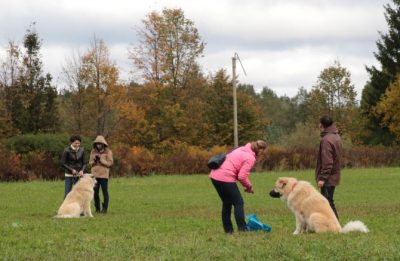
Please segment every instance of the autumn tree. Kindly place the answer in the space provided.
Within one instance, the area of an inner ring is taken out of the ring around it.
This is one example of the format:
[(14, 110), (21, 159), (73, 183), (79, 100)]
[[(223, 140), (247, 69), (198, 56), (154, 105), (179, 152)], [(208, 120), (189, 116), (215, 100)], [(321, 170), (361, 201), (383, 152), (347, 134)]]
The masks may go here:
[(130, 53), (130, 58), (145, 80), (153, 82), (155, 86), (166, 85), (177, 87), (186, 87), (189, 79), (190, 72), (196, 64), (196, 60), (203, 52), (204, 48), (204, 44), (199, 35), (198, 31), (195, 27), (193, 22), (185, 17), (182, 9), (170, 9), (164, 8), (161, 13), (154, 11), (148, 14), (143, 21), (143, 28), (138, 30), (139, 44), (133, 48)]
[[(210, 86), (207, 90), (207, 116), (209, 124), (209, 130), (207, 132), (215, 145), (233, 145), (233, 111), (232, 88), (232, 82), (226, 72), (227, 71), (221, 69), (211, 78)], [(238, 118), (238, 123), (239, 143), (243, 143), (251, 140), (264, 138), (264, 131), (268, 123), (264, 116), (261, 106), (257, 103), (257, 99), (252, 95), (248, 88), (242, 88), (237, 90)]]
[(216, 145), (222, 145), (233, 144), (233, 112), (232, 89), (232, 85), (230, 81), (226, 71), (221, 69), (215, 73), (211, 80), (209, 84), (208, 98), (207, 100), (210, 105), (207, 109), (208, 121), (210, 125), (209, 133), (213, 143)]
[(369, 135), (365, 138), (365, 142), (371, 144), (383, 144), (387, 145), (392, 143), (394, 137), (389, 131), (385, 124), (381, 124), (382, 119), (380, 114), (374, 113), (375, 107), (385, 93), (390, 84), (395, 80), (396, 76), (400, 71), (400, 37), (399, 33), (400, 29), (400, 24), (399, 20), (400, 14), (400, 0), (393, 0), (393, 6), (388, 4), (384, 6), (385, 10), (385, 18), (388, 25), (388, 32), (384, 33), (380, 32), (380, 39), (376, 42), (378, 51), (373, 53), (380, 65), (379, 67), (371, 66), (366, 68), (370, 76), (369, 80), (366, 84), (362, 92), (361, 107), (363, 114), (369, 119), (365, 127), (370, 131)]
[(0, 85), (0, 139), (10, 137), (18, 133), (17, 130), (12, 127), (12, 121), (11, 116), (8, 111), (6, 105), (5, 91), (4, 86)]
[(84, 134), (89, 136), (104, 135), (118, 141), (133, 145), (137, 145), (138, 139), (135, 131), (143, 127), (144, 115), (143, 110), (136, 105), (129, 93), (129, 86), (122, 85), (119, 81), (119, 72), (117, 67), (110, 57), (108, 48), (102, 39), (94, 36), (89, 49), (81, 55), (73, 55), (72, 58), (68, 59), (64, 70), (65, 79), (68, 86), (63, 95), (63, 103), (65, 106), (63, 113), (66, 124), (65, 128), (71, 132)]
[(66, 87), (60, 97), (62, 105), (60, 109), (60, 113), (62, 117), (63, 130), (64, 130), (70, 133), (76, 133), (87, 134), (89, 130), (91, 130), (93, 125), (91, 125), (88, 119), (93, 118), (88, 106), (92, 100), (87, 94), (86, 89), (83, 83), (82, 66), (82, 56), (78, 53), (73, 53), (70, 58), (66, 58), (66, 63), (63, 67), (63, 74)]
[(338, 61), (335, 61), (333, 65), (322, 70), (318, 78), (317, 84), (310, 93), (308, 104), (308, 109), (310, 113), (309, 121), (317, 122), (320, 116), (326, 114), (330, 116), (334, 119), (342, 133), (351, 132), (354, 136), (354, 119), (357, 114), (356, 97), (356, 93), (354, 89), (354, 86), (351, 81), (351, 74), (346, 68), (342, 67)]
[(259, 95), (259, 103), (261, 106), (264, 114), (269, 123), (266, 129), (266, 133), (268, 137), (268, 141), (271, 143), (279, 143), (281, 137), (287, 134), (292, 131), (295, 127), (297, 122), (303, 120), (299, 116), (298, 109), (302, 105), (298, 105), (296, 101), (293, 100), (286, 96), (279, 97), (273, 90), (265, 86), (261, 91)]
[[(150, 139), (148, 122), (145, 118), (145, 111), (135, 103), (130, 94), (129, 86), (126, 86), (122, 84), (113, 84), (108, 87), (107, 90), (104, 101), (105, 108), (107, 109), (106, 114), (109, 114), (109, 118), (105, 127), (105, 134), (112, 138), (112, 140), (133, 146), (142, 146), (147, 142), (152, 142), (152, 139)], [(144, 139), (148, 139), (145, 142)]]
[(87, 95), (91, 97), (92, 105), (92, 120), (94, 120), (95, 134), (106, 134), (112, 125), (112, 108), (108, 106), (107, 99), (112, 93), (112, 89), (117, 83), (119, 76), (119, 72), (114, 62), (112, 62), (109, 56), (108, 48), (102, 39), (94, 36), (89, 49), (82, 57), (82, 67), (81, 71), (82, 79), (82, 84), (86, 87)]
[(16, 80), (19, 73), (21, 61), (20, 57), (21, 53), (19, 49), (18, 45), (11, 41), (9, 41), (8, 46), (6, 51), (7, 55), (6, 55), (5, 59), (0, 62), (0, 138), (9, 137), (13, 135), (18, 134), (19, 130), (15, 128), (12, 120), (11, 109), (14, 107), (13, 104), (15, 97), (12, 97), (14, 92)]
[(238, 89), (237, 95), (238, 115), (238, 135), (241, 142), (243, 144), (247, 142), (259, 139), (267, 139), (265, 131), (270, 122), (265, 116), (256, 96), (251, 95), (247, 92), (242, 89)]
[(66, 65), (63, 69), (64, 76), (68, 87), (64, 95), (65, 110), (64, 114), (66, 118), (66, 129), (73, 133), (79, 133), (91, 136), (98, 134), (104, 135), (107, 116), (105, 104), (105, 97), (110, 85), (117, 85), (118, 71), (114, 64), (110, 61), (109, 56), (108, 49), (102, 40), (94, 36), (92, 40), (90, 48), (82, 55), (78, 54), (73, 55), (66, 61)]
[(389, 86), (379, 102), (375, 108), (377, 114), (382, 117), (382, 123), (383, 127), (388, 127), (391, 132), (395, 135), (398, 141), (400, 141), (400, 77), (397, 77), (395, 81)]
[(351, 74), (346, 68), (342, 67), (338, 61), (335, 61), (333, 65), (326, 68), (321, 72), (318, 78), (317, 88), (323, 93), (326, 99), (326, 103), (330, 112), (334, 114), (336, 121), (341, 122), (345, 116), (346, 111), (350, 108), (355, 107), (356, 103), (356, 93), (354, 89), (354, 86), (351, 82)]
[(184, 127), (180, 129), (180, 134), (184, 142), (190, 144), (209, 148), (211, 146), (216, 145), (211, 142), (209, 131), (209, 126), (208, 117), (206, 111), (209, 106), (208, 101), (208, 83), (207, 81), (201, 72), (199, 66), (194, 66), (191, 72), (188, 72), (188, 83), (186, 88), (175, 88), (179, 103), (183, 113), (182, 122)]
[(308, 111), (307, 115), (306, 122), (310, 122), (316, 123), (316, 127), (318, 126), (318, 122), (320, 117), (323, 115), (329, 115), (333, 117), (333, 111), (330, 111), (329, 108), (327, 101), (327, 97), (325, 93), (321, 90), (316, 87), (314, 87), (310, 92), (306, 103), (307, 113)]

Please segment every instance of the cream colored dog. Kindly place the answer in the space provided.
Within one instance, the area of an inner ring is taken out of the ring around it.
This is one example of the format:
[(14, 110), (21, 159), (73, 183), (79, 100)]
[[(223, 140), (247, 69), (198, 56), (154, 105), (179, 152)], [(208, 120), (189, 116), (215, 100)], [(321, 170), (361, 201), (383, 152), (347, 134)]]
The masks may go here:
[(308, 182), (304, 181), (300, 181), (294, 178), (288, 177), (281, 177), (276, 182), (274, 188), (270, 193), (271, 197), (279, 197), (286, 202), (288, 206), (294, 214), (296, 219), (296, 228), (293, 234), (297, 234), (305, 232), (314, 232), (318, 233), (327, 232), (345, 233), (353, 231), (368, 232), (368, 228), (360, 221), (351, 221), (342, 228), (329, 204), (328, 200), (321, 194)]
[(91, 211), (91, 207), (90, 205), (93, 198), (94, 190), (93, 188), (96, 183), (95, 178), (90, 174), (85, 174), (73, 187), (71, 191), (67, 195), (59, 209), (57, 215), (54, 217), (59, 218), (79, 218), (81, 213), (85, 216), (93, 217)]

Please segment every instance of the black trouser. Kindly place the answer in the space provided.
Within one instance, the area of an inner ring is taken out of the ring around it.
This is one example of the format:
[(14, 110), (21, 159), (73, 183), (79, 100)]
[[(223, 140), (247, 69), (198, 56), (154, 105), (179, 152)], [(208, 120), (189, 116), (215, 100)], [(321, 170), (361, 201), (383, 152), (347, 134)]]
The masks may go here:
[(218, 194), (222, 201), (222, 220), (224, 231), (227, 233), (233, 233), (233, 226), (231, 220), (231, 214), (232, 206), (234, 206), (234, 214), (237, 225), (239, 231), (243, 231), (247, 230), (246, 225), (244, 213), (244, 203), (240, 192), (235, 182), (229, 183), (231, 182), (223, 182), (212, 179), (211, 180)]
[(104, 199), (103, 207), (103, 211), (107, 211), (108, 207), (109, 198), (108, 189), (108, 179), (104, 178), (96, 178), (97, 182), (94, 188), (94, 198), (96, 211), (100, 211), (100, 202), (99, 191), (100, 187), (101, 187)]
[(334, 202), (333, 198), (335, 189), (335, 186), (326, 186), (324, 185), (321, 189), (321, 193), (328, 201), (332, 209), (338, 220), (340, 220), (339, 219), (336, 208)]

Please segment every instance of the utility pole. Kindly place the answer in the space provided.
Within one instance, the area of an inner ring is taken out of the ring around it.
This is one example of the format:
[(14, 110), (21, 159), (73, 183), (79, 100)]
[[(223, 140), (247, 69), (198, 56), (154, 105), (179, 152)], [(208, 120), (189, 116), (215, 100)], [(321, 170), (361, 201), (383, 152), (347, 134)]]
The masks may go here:
[(236, 84), (236, 60), (238, 59), (240, 63), (244, 73), (246, 76), (246, 73), (240, 59), (239, 55), (236, 52), (232, 58), (232, 75), (233, 95), (233, 104), (234, 124), (234, 148), (237, 148), (238, 146), (238, 128), (237, 109), (237, 103)]
[(237, 103), (236, 84), (236, 52), (235, 54), (232, 58), (232, 76), (233, 94), (233, 109), (234, 123), (233, 121), (234, 127), (234, 148), (237, 148), (238, 146), (238, 131), (237, 112)]

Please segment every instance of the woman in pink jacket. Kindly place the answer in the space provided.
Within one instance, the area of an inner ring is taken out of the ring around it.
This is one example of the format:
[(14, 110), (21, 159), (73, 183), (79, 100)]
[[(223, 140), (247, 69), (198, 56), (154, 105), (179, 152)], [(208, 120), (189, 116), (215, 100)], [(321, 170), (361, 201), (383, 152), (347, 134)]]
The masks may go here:
[(227, 154), (226, 158), (222, 165), (218, 169), (212, 170), (209, 176), (222, 202), (222, 220), (224, 231), (227, 233), (233, 233), (233, 226), (231, 220), (231, 210), (233, 205), (235, 218), (239, 231), (247, 231), (244, 213), (244, 204), (243, 199), (236, 183), (238, 180), (243, 186), (245, 192), (254, 193), (252, 185), (249, 179), (250, 172), (256, 162), (256, 158), (260, 153), (266, 149), (267, 145), (264, 141), (258, 140), (237, 148), (231, 152)]

